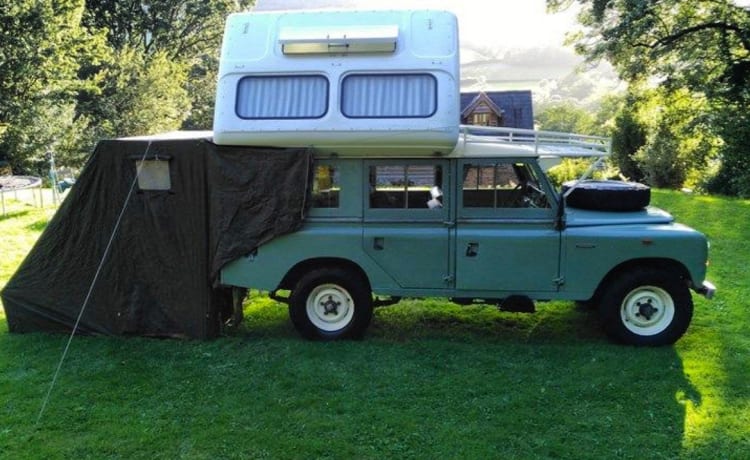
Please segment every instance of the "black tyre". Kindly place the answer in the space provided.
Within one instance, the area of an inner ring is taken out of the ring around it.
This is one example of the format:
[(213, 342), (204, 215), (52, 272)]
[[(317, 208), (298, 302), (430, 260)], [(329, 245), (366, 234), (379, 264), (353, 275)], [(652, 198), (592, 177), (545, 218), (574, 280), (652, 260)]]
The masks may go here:
[(372, 295), (366, 281), (360, 276), (338, 268), (321, 268), (309, 272), (298, 281), (292, 291), (289, 302), (289, 312), (291, 320), (298, 332), (307, 339), (320, 340), (334, 340), (343, 338), (356, 339), (361, 338), (369, 325), (372, 317)]
[(646, 185), (634, 182), (616, 181), (605, 181), (588, 180), (579, 182), (571, 181), (563, 183), (562, 190), (564, 194), (575, 185), (573, 191), (567, 196), (566, 203), (570, 207), (593, 210), (626, 212), (639, 210), (649, 205), (650, 201), (650, 188)]
[(693, 309), (692, 298), (687, 284), (680, 278), (664, 270), (646, 269), (642, 271), (635, 271), (624, 273), (612, 282), (605, 290), (601, 298), (600, 309), (604, 328), (608, 335), (615, 340), (626, 344), (642, 346), (658, 346), (672, 344), (686, 332), (692, 317)]

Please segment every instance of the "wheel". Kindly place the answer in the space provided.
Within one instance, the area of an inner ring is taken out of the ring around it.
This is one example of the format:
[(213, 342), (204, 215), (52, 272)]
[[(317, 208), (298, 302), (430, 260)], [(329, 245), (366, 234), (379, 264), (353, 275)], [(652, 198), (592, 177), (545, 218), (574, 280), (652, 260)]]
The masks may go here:
[(611, 338), (623, 343), (642, 346), (656, 346), (672, 344), (684, 334), (692, 318), (693, 308), (692, 298), (687, 284), (677, 276), (663, 270), (647, 269), (642, 271), (628, 272), (616, 279), (605, 291), (601, 298), (600, 307), (604, 329)]
[(338, 268), (321, 268), (309, 272), (298, 281), (292, 291), (289, 302), (289, 312), (291, 320), (298, 332), (305, 338), (315, 340), (333, 340), (343, 338), (357, 339), (362, 337), (372, 318), (372, 296), (366, 281), (359, 276)]
[(565, 182), (562, 187), (562, 192), (566, 193), (571, 187), (575, 186), (574, 190), (567, 196), (566, 201), (568, 206), (575, 208), (594, 210), (626, 212), (639, 210), (649, 205), (650, 201), (650, 187), (636, 182), (584, 180), (579, 182), (573, 181)]

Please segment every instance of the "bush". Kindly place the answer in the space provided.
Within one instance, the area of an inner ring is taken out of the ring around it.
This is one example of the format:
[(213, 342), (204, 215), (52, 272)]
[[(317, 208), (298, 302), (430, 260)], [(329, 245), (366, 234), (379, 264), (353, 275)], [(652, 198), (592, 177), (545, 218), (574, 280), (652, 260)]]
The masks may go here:
[[(583, 158), (564, 158), (560, 164), (548, 169), (547, 174), (554, 186), (559, 189), (564, 182), (581, 178), (589, 169), (595, 160)], [(589, 178), (601, 180), (604, 179), (621, 179), (623, 178), (619, 170), (611, 162), (607, 161), (599, 168), (592, 173)]]

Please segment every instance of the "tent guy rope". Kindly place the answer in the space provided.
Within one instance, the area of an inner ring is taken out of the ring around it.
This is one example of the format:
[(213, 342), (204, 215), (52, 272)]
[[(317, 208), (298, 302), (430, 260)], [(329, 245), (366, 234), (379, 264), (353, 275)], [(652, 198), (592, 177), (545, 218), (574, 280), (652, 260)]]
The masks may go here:
[(123, 216), (126, 210), (136, 184), (140, 175), (145, 160), (151, 147), (151, 141), (148, 141), (146, 148), (140, 160), (137, 164), (136, 172), (109, 239), (85, 298), (82, 304), (75, 323), (72, 329), (43, 402), (37, 417), (36, 424), (38, 425), (45, 411), (61, 370), (62, 366), (69, 351), (73, 338), (76, 333), (97, 281), (105, 262), (120, 225)]

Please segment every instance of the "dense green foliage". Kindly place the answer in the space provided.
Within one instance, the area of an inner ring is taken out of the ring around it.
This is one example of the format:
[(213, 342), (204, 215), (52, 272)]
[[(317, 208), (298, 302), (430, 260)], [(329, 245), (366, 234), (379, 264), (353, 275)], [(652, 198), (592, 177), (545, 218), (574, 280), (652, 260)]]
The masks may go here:
[(87, 120), (79, 118), (75, 108), (75, 95), (91, 87), (92, 81), (78, 78), (81, 62), (97, 60), (103, 51), (102, 36), (82, 28), (80, 24), (85, 13), (82, 2), (75, 0), (47, 1), (20, 0), (0, 4), (0, 127), (0, 160), (8, 160), (15, 171), (21, 172), (39, 169), (45, 160), (45, 152), (52, 150), (66, 154), (69, 148), (77, 149), (78, 136), (87, 128)]
[(705, 187), (722, 193), (750, 196), (750, 171), (747, 167), (747, 147), (750, 143), (750, 131), (747, 127), (747, 113), (750, 108), (750, 10), (738, 6), (730, 0), (547, 0), (553, 12), (576, 2), (581, 8), (579, 19), (583, 29), (569, 38), (578, 52), (591, 61), (607, 60), (631, 86), (620, 120), (635, 137), (632, 142), (621, 137), (617, 144), (626, 147), (615, 156), (621, 167), (657, 186), (677, 187), (683, 184)]
[(47, 152), (54, 152), (59, 166), (80, 166), (98, 138), (151, 133), (182, 128), (210, 129), (219, 49), (224, 20), (229, 13), (248, 7), (253, 1), (217, 0), (206, 2), (201, 0), (105, 1), (89, 0), (20, 0), (0, 4), (0, 161), (9, 161), (15, 173), (45, 174)]
[[(747, 375), (750, 287), (743, 276), (750, 251), (750, 201), (654, 191), (654, 203), (673, 212), (678, 219), (707, 233), (712, 243), (709, 278), (719, 286), (717, 297), (710, 301), (697, 297), (693, 323), (685, 336), (673, 346), (653, 349), (616, 346), (603, 337), (595, 313), (567, 302), (540, 303), (536, 315), (503, 313), (490, 306), (461, 307), (441, 300), (409, 301), (377, 310), (371, 327), (363, 342), (311, 343), (300, 339), (289, 322), (285, 306), (254, 293), (245, 305), (246, 322), (226, 336), (209, 342), (117, 337), (76, 337), (40, 424), (35, 421), (67, 337), (59, 335), (9, 334), (0, 309), (0, 458), (148, 459), (313, 458), (565, 458), (586, 459), (631, 458), (745, 458), (750, 440), (750, 386)], [(50, 211), (11, 204), (8, 217), (0, 218), (0, 289), (48, 221)]]

